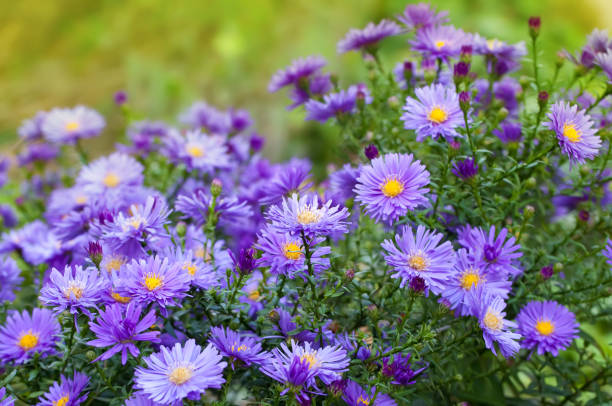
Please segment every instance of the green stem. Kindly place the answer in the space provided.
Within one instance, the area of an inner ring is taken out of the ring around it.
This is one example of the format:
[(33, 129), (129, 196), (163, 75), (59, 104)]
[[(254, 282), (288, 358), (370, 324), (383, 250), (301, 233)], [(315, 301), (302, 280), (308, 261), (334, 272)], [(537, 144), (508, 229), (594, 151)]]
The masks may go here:
[(537, 41), (535, 36), (533, 36), (532, 39), (532, 52), (533, 54), (532, 59), (533, 63), (534, 77), (536, 85), (536, 88), (539, 94), (540, 89), (539, 80), (538, 70), (537, 57), (537, 52), (536, 45)]
[(77, 140), (76, 143), (75, 147), (81, 161), (83, 165), (87, 165), (89, 161), (87, 153), (86, 153), (81, 144), (80, 140)]

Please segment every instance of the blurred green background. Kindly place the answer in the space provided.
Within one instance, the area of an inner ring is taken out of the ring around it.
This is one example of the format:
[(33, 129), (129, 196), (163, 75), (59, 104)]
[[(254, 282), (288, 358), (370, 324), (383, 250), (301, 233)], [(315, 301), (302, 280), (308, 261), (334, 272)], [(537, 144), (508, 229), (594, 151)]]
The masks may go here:
[[(16, 129), (24, 118), (31, 116), (38, 110), (81, 103), (98, 109), (107, 117), (109, 124), (102, 140), (89, 140), (89, 147), (101, 153), (111, 149), (122, 128), (121, 116), (112, 103), (113, 92), (120, 89), (128, 90), (131, 105), (148, 117), (170, 119), (194, 100), (201, 99), (224, 108), (235, 106), (250, 109), (255, 119), (258, 130), (268, 138), (267, 153), (275, 159), (302, 150), (305, 142), (302, 112), (286, 112), (284, 106), (288, 104), (285, 94), (267, 94), (266, 87), (271, 74), (298, 56), (321, 54), (330, 60), (329, 70), (339, 73), (343, 85), (366, 78), (359, 53), (339, 56), (335, 52), (336, 42), (352, 27), (362, 28), (368, 21), (374, 21), (400, 13), (409, 2), (398, 0), (194, 0), (177, 1), (157, 0), (104, 0), (94, 1), (72, 0), (2, 0), (0, 23), (0, 148), (7, 151), (16, 141)], [(585, 37), (594, 27), (608, 28), (612, 26), (612, 3), (608, 0), (529, 0), (507, 1), (475, 0), (443, 0), (432, 3), (439, 9), (449, 10), (452, 24), (467, 30), (513, 42), (527, 39), (526, 20), (531, 15), (543, 16), (542, 38), (546, 56), (552, 58), (560, 47), (575, 50), (584, 43)], [(382, 57), (390, 64), (402, 59), (406, 51), (403, 40), (389, 40)]]

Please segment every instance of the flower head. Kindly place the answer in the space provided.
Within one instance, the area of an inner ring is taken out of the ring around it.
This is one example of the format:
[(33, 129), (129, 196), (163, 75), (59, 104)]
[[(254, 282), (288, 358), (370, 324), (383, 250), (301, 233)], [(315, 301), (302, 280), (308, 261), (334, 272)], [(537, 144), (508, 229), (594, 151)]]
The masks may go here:
[(142, 307), (133, 303), (129, 303), (126, 307), (118, 304), (107, 306), (105, 310), (99, 312), (99, 316), (93, 321), (89, 322), (90, 329), (95, 333), (96, 339), (89, 341), (88, 345), (101, 348), (108, 347), (112, 347), (93, 361), (105, 360), (109, 359), (114, 355), (121, 352), (121, 362), (123, 366), (127, 361), (128, 351), (133, 357), (137, 357), (141, 353), (134, 343), (137, 341), (146, 341), (156, 343), (160, 342), (159, 337), (160, 331), (146, 331), (154, 325), (156, 320), (155, 310), (151, 310), (141, 320)]
[(410, 362), (411, 354), (404, 355), (400, 354), (396, 354), (391, 357), (387, 357), (383, 358), (382, 372), (385, 376), (393, 378), (392, 384), (405, 386), (414, 384), (416, 382), (415, 378), (427, 368), (423, 367), (416, 370), (412, 369), (412, 363)]
[(612, 85), (612, 49), (610, 49), (605, 53), (599, 53), (595, 58), (595, 62), (602, 70), (606, 74), (608, 78), (608, 83)]
[(195, 250), (189, 249), (182, 250), (179, 246), (168, 251), (168, 256), (172, 262), (179, 264), (184, 273), (188, 275), (192, 285), (202, 289), (208, 289), (219, 284), (219, 280), (218, 275), (211, 263), (204, 260), (204, 258), (197, 255)]
[(147, 367), (137, 367), (135, 371), (135, 387), (155, 402), (166, 404), (183, 399), (190, 394), (203, 394), (209, 388), (219, 389), (224, 382), (223, 371), (227, 364), (221, 361), (222, 357), (212, 344), (203, 349), (190, 338), (183, 346), (177, 342), (172, 348), (162, 346), (161, 351), (144, 358)]
[(56, 353), (55, 348), (60, 336), (61, 328), (53, 313), (49, 309), (34, 308), (31, 315), (25, 310), (21, 313), (14, 311), (10, 312), (5, 324), (0, 329), (0, 358), (4, 363), (11, 362), (18, 364), (25, 363), (37, 353), (43, 358), (49, 355)]
[(400, 118), (404, 123), (404, 128), (408, 129), (415, 130), (417, 137), (417, 141), (422, 141), (427, 137), (437, 138), (440, 134), (446, 138), (463, 136), (457, 132), (457, 128), (464, 126), (463, 114), (460, 108), (459, 97), (453, 88), (445, 86), (441, 84), (433, 84), (426, 87), (416, 88), (415, 93), (416, 99), (411, 97), (407, 97), (405, 106), (403, 107), (404, 113)]
[(6, 394), (6, 388), (0, 388), (0, 406), (14, 406), (15, 400), (12, 396), (8, 395), (7, 397)]
[[(185, 214), (184, 218), (188, 218), (193, 220), (195, 225), (199, 227), (206, 224), (210, 215), (209, 211), (211, 207), (213, 200), (211, 195), (202, 189), (197, 189), (190, 195), (179, 195), (175, 204), (176, 210)], [(235, 196), (217, 198), (214, 209), (215, 213), (218, 218), (220, 226), (234, 225), (246, 222), (253, 214), (252, 208)]]
[(595, 135), (596, 131), (593, 127), (594, 124), (590, 117), (583, 111), (579, 111), (577, 106), (572, 106), (568, 103), (559, 101), (552, 105), (550, 113), (546, 114), (549, 120), (543, 124), (555, 133), (561, 149), (568, 157), (572, 164), (580, 163), (584, 163), (586, 159), (592, 159), (596, 156), (601, 145), (601, 140), (599, 136)]
[[(254, 363), (259, 364), (263, 363), (267, 359), (267, 354), (261, 350), (260, 338), (238, 333), (228, 328), (220, 327), (212, 327), (210, 342), (220, 351), (221, 355), (228, 357), (234, 360), (238, 360), (249, 366)], [(234, 369), (234, 364), (232, 361), (231, 365)]]
[(385, 240), (381, 245), (386, 252), (384, 256), (386, 263), (395, 269), (392, 278), (401, 278), (401, 288), (414, 277), (421, 277), (429, 289), (438, 294), (445, 288), (447, 281), (453, 274), (453, 267), (455, 263), (455, 253), (449, 240), (440, 244), (443, 235), (426, 229), (419, 224), (415, 235), (409, 226), (403, 226), (402, 233), (395, 236), (396, 245), (390, 240)]
[(572, 340), (578, 337), (578, 328), (579, 324), (576, 322), (575, 315), (565, 307), (553, 301), (539, 302), (531, 301), (521, 309), (516, 318), (518, 324), (519, 332), (523, 335), (524, 339), (521, 343), (522, 347), (529, 349), (536, 347), (539, 355), (549, 352), (557, 357), (559, 350), (565, 349), (571, 344)]
[(430, 183), (429, 173), (419, 161), (415, 161), (412, 155), (391, 153), (372, 160), (370, 164), (362, 168), (355, 187), (356, 200), (364, 207), (367, 214), (374, 219), (390, 224), (408, 211), (427, 203), (425, 195), (429, 190), (426, 186)]
[(42, 125), (46, 116), (47, 112), (43, 111), (38, 111), (34, 117), (24, 120), (18, 130), (19, 137), (26, 141), (34, 141), (43, 138)]
[(473, 178), (477, 175), (478, 171), (478, 164), (471, 158), (465, 158), (467, 159), (456, 161), (454, 163), (452, 169), (453, 174), (459, 178), (465, 181), (469, 180)]
[(503, 227), (497, 235), (495, 226), (491, 226), (488, 233), (480, 227), (472, 227), (467, 224), (460, 232), (458, 242), (470, 252), (476, 262), (481, 262), (487, 266), (493, 272), (503, 275), (509, 275), (516, 276), (523, 272), (517, 265), (517, 260), (522, 256), (521, 247), (513, 236), (507, 239), (508, 230)]
[(286, 164), (280, 165), (274, 177), (263, 185), (263, 190), (260, 192), (262, 196), (259, 201), (263, 204), (277, 204), (281, 202), (283, 197), (287, 197), (294, 193), (299, 193), (312, 187), (312, 181), (310, 172), (312, 168), (311, 163), (307, 160), (297, 159), (293, 159)]
[(461, 30), (449, 25), (442, 25), (440, 26), (432, 26), (421, 29), (417, 31), (415, 39), (410, 42), (414, 50), (415, 50), (430, 58), (439, 58), (447, 62), (450, 57), (459, 56), (462, 46), (467, 45), (471, 45), (472, 41), (471, 36), (465, 33)]
[(10, 257), (5, 257), (0, 255), (0, 302), (7, 301), (13, 301), (15, 298), (15, 291), (24, 279), (20, 275), (20, 270), (16, 262)]
[(230, 165), (230, 158), (228, 154), (228, 148), (223, 137), (218, 135), (207, 135), (197, 129), (186, 132), (184, 136), (175, 131), (171, 131), (168, 136), (164, 139), (164, 147), (163, 152), (174, 162), (178, 164), (182, 163), (186, 165), (188, 170), (200, 170), (206, 172), (211, 172), (216, 169), (221, 168), (228, 168)]
[(306, 79), (315, 74), (327, 63), (323, 57), (319, 56), (308, 56), (308, 57), (296, 59), (286, 68), (276, 72), (271, 79), (268, 88), (269, 92), (275, 92), (286, 86), (298, 86), (301, 80)]
[(417, 4), (409, 4), (405, 9), (403, 13), (397, 17), (399, 21), (405, 25), (409, 29), (419, 29), (438, 26), (448, 22), (448, 12), (446, 11), (437, 12), (430, 4), (424, 3)]
[(50, 387), (48, 392), (40, 396), (38, 406), (77, 406), (87, 399), (87, 393), (82, 393), (88, 384), (89, 380), (88, 376), (79, 372), (74, 372), (74, 379), (66, 378), (63, 374), (59, 383), (56, 382)]
[(345, 90), (340, 90), (339, 92), (327, 94), (323, 97), (323, 101), (312, 99), (306, 103), (305, 108), (307, 113), (306, 120), (315, 120), (323, 123), (333, 117), (337, 117), (346, 114), (351, 114), (355, 112), (357, 105), (357, 98), (361, 91), (365, 96), (365, 104), (371, 104), (371, 98), (366, 92), (365, 86), (354, 85)]
[(342, 40), (338, 42), (337, 47), (338, 53), (345, 53), (350, 51), (363, 49), (367, 50), (376, 46), (379, 41), (387, 37), (399, 34), (402, 31), (399, 25), (392, 21), (388, 20), (383, 20), (376, 24), (370, 22), (363, 30), (351, 29)]
[(513, 122), (508, 120), (504, 120), (500, 125), (500, 128), (492, 130), (492, 133), (498, 137), (501, 141), (505, 143), (509, 143), (513, 142), (515, 143), (520, 141), (522, 137), (522, 131), (521, 124), (517, 122)]
[(114, 153), (108, 156), (100, 158), (88, 165), (83, 167), (77, 178), (77, 186), (88, 193), (102, 194), (123, 189), (123, 190), (143, 185), (143, 166), (135, 159), (125, 154), (119, 153)]
[(376, 387), (374, 386), (370, 387), (368, 391), (364, 390), (359, 384), (349, 379), (344, 389), (342, 399), (350, 406), (396, 406), (397, 404), (394, 400), (384, 393), (380, 393), (376, 396), (375, 403), (371, 403), (376, 392)]
[(197, 101), (191, 105), (188, 109), (179, 115), (179, 121), (184, 124), (189, 125), (192, 129), (219, 135), (224, 135), (229, 134), (232, 130), (232, 120), (230, 114), (220, 110), (210, 105), (203, 101)]
[(82, 106), (77, 106), (73, 108), (56, 108), (48, 112), (45, 116), (41, 126), (41, 130), (44, 136), (48, 141), (59, 144), (73, 144), (79, 139), (97, 136), (102, 131), (106, 124), (104, 118), (95, 110)]

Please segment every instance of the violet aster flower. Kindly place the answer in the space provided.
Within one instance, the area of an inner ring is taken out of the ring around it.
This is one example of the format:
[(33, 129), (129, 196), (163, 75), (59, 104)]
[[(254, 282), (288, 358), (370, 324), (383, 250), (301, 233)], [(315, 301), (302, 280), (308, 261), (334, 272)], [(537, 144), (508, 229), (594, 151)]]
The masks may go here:
[(353, 191), (357, 185), (358, 179), (361, 173), (361, 168), (354, 168), (349, 164), (345, 164), (342, 168), (333, 173), (329, 177), (329, 190), (335, 197), (343, 201), (353, 197), (354, 193)]
[(198, 130), (193, 130), (187, 132), (184, 136), (175, 131), (171, 131), (168, 136), (164, 139), (164, 152), (172, 161), (178, 164), (184, 163), (189, 170), (200, 170), (206, 172), (211, 172), (219, 168), (228, 168), (230, 165), (230, 159), (224, 137), (217, 135), (207, 135)]
[(230, 133), (232, 128), (231, 116), (227, 113), (219, 110), (203, 101), (197, 101), (191, 105), (188, 109), (179, 115), (179, 121), (184, 124), (188, 125), (193, 129), (201, 130), (212, 134), (225, 135)]
[(228, 328), (220, 327), (212, 327), (210, 342), (220, 351), (221, 355), (231, 358), (233, 362), (229, 362), (233, 370), (234, 366), (234, 360), (240, 361), (249, 366), (254, 363), (261, 364), (267, 359), (267, 355), (262, 349), (259, 338), (255, 336), (250, 336), (236, 332)]
[(553, 301), (539, 302), (535, 301), (531, 301), (521, 309), (516, 318), (520, 332), (525, 339), (520, 343), (522, 347), (529, 349), (536, 347), (539, 355), (549, 352), (557, 357), (559, 351), (567, 348), (575, 338), (578, 338), (578, 330), (579, 324), (576, 322), (575, 315), (565, 307)]
[(5, 204), (0, 204), (0, 223), (3, 227), (8, 228), (13, 228), (18, 224), (18, 220), (17, 215), (14, 210), (12, 206)]
[[(473, 38), (473, 53), (495, 58), (498, 63), (503, 62), (505, 65), (504, 73), (513, 71), (520, 67), (520, 61), (527, 53), (524, 41), (513, 45), (506, 43), (497, 39), (490, 39), (488, 40), (476, 33)], [(493, 67), (492, 66), (488, 66), (489, 73)]]
[(611, 271), (612, 269), (612, 239), (608, 239), (607, 242), (606, 246), (602, 252), (602, 253), (607, 260), (606, 262), (611, 266)]
[(6, 388), (0, 388), (0, 406), (14, 406), (15, 401), (13, 397), (11, 396), (6, 394)]
[(104, 118), (95, 110), (82, 106), (77, 106), (73, 108), (55, 108), (47, 113), (42, 123), (41, 128), (44, 137), (50, 142), (61, 144), (74, 144), (78, 139), (94, 137), (100, 134), (106, 124)]
[[(207, 193), (202, 189), (197, 189), (191, 196), (181, 195), (177, 198), (175, 205), (176, 210), (185, 214), (184, 218), (192, 219), (195, 225), (199, 227), (206, 224), (213, 199), (211, 195)], [(244, 222), (253, 215), (252, 208), (244, 202), (239, 201), (237, 197), (218, 197), (216, 203), (214, 210), (219, 220), (219, 225), (223, 226), (227, 224), (239, 222)]]
[(375, 220), (391, 224), (407, 212), (427, 203), (425, 195), (429, 190), (426, 186), (430, 183), (429, 173), (419, 160), (414, 160), (413, 155), (390, 153), (372, 160), (369, 165), (363, 166), (355, 187), (356, 201), (365, 207), (366, 214)]
[(112, 347), (93, 361), (105, 360), (109, 359), (114, 355), (121, 352), (121, 362), (123, 366), (127, 362), (128, 352), (134, 357), (138, 357), (140, 353), (134, 342), (137, 341), (146, 341), (156, 343), (160, 343), (159, 335), (160, 331), (146, 331), (154, 325), (156, 321), (155, 310), (150, 310), (141, 320), (142, 307), (133, 303), (130, 303), (126, 306), (115, 304), (106, 307), (105, 311), (100, 311), (98, 316), (95, 321), (89, 321), (90, 330), (95, 333), (97, 338), (88, 342), (88, 345), (101, 348), (108, 347)]
[(154, 401), (142, 393), (136, 393), (126, 400), (123, 406), (163, 406), (163, 404)]
[(454, 57), (459, 56), (462, 46), (473, 44), (471, 36), (465, 33), (461, 30), (449, 25), (442, 26), (432, 26), (421, 29), (417, 31), (415, 39), (411, 40), (410, 43), (415, 51), (421, 52), (424, 56), (432, 58), (438, 58), (444, 61), (448, 61), (450, 57)]
[(307, 160), (297, 159), (293, 159), (284, 165), (280, 165), (275, 176), (270, 181), (265, 183), (261, 192), (262, 196), (259, 203), (266, 204), (277, 204), (281, 202), (283, 197), (288, 197), (294, 193), (299, 193), (312, 187), (312, 181), (310, 172), (312, 168), (311, 163)]
[(189, 289), (190, 281), (188, 274), (182, 271), (182, 266), (178, 263), (172, 263), (166, 258), (162, 259), (157, 256), (139, 260), (133, 260), (124, 266), (117, 288), (117, 292), (122, 296), (129, 297), (135, 302), (145, 305), (152, 303), (157, 303), (161, 308), (162, 315), (167, 314), (166, 307), (171, 306), (175, 306), (177, 301), (185, 297), (186, 293)]
[(304, 58), (300, 58), (293, 61), (287, 68), (279, 70), (274, 74), (268, 86), (268, 92), (275, 92), (286, 86), (294, 85), (295, 86), (299, 86), (300, 82), (317, 73), (327, 62), (322, 56), (309, 56)]
[(310, 238), (317, 236), (325, 236), (335, 233), (345, 233), (348, 231), (346, 219), (349, 215), (348, 209), (337, 206), (332, 206), (332, 201), (329, 200), (325, 203), (321, 203), (317, 195), (303, 196), (301, 197), (294, 193), (291, 198), (283, 199), (282, 205), (272, 206), (266, 214), (267, 219), (272, 222), (272, 227), (280, 231), (295, 234), (303, 233)]
[(13, 301), (15, 298), (14, 290), (18, 289), (23, 279), (20, 275), (20, 270), (16, 262), (11, 258), (0, 255), (0, 302), (9, 301)]
[(401, 288), (414, 277), (421, 277), (425, 282), (426, 286), (436, 294), (441, 293), (454, 272), (453, 267), (455, 263), (455, 253), (450, 242), (446, 241), (440, 244), (443, 235), (427, 229), (419, 224), (415, 235), (410, 226), (403, 226), (402, 233), (395, 236), (396, 245), (392, 240), (386, 240), (380, 245), (386, 251), (383, 255), (388, 265), (394, 268), (392, 278), (401, 278)]
[(375, 48), (379, 41), (387, 37), (396, 35), (401, 32), (400, 26), (394, 22), (389, 20), (383, 20), (376, 24), (371, 22), (363, 29), (351, 29), (342, 40), (338, 41), (337, 48), (338, 53), (345, 53), (354, 50), (363, 50), (370, 52)]
[(453, 174), (462, 180), (467, 181), (473, 178), (477, 175), (478, 171), (478, 164), (471, 158), (467, 158), (467, 159), (455, 161), (451, 170)]
[(39, 142), (27, 145), (25, 150), (21, 152), (18, 156), (18, 162), (19, 166), (25, 166), (30, 164), (34, 162), (41, 162), (54, 160), (58, 156), (60, 151), (58, 147), (44, 142)]
[(599, 136), (595, 135), (596, 131), (593, 127), (594, 124), (590, 117), (583, 111), (578, 111), (578, 106), (572, 106), (568, 103), (560, 101), (554, 104), (551, 108), (551, 112), (546, 115), (550, 120), (543, 125), (555, 132), (561, 149), (568, 157), (571, 164), (584, 163), (586, 159), (592, 159), (596, 156), (601, 145), (601, 140)]
[(105, 285), (105, 281), (98, 275), (98, 271), (92, 268), (84, 269), (79, 265), (72, 267), (67, 265), (62, 273), (54, 268), (50, 275), (49, 281), (42, 288), (39, 296), (39, 300), (46, 305), (54, 308), (57, 313), (67, 310), (74, 315), (76, 323), (77, 313), (81, 312), (93, 320), (93, 315), (89, 309), (97, 309), (98, 304), (102, 298)]
[(248, 275), (252, 273), (258, 265), (255, 257), (256, 251), (252, 248), (241, 248), (236, 256), (232, 251), (228, 250), (228, 252), (233, 262), (235, 270), (241, 275)]
[(376, 391), (376, 387), (373, 386), (367, 391), (354, 381), (348, 380), (343, 392), (342, 399), (350, 406), (364, 406), (368, 405), (375, 406), (396, 406), (397, 404), (394, 400), (384, 393), (380, 393), (376, 396), (375, 403), (371, 403), (372, 400)]
[(507, 143), (516, 143), (520, 141), (522, 137), (522, 129), (520, 123), (506, 120), (500, 124), (500, 128), (492, 130), (492, 133), (498, 137), (502, 142)]
[(156, 240), (165, 237), (167, 234), (164, 229), (169, 213), (168, 209), (163, 197), (157, 196), (149, 196), (144, 205), (131, 205), (127, 215), (122, 212), (118, 213), (114, 218), (112, 222), (105, 222), (99, 225), (99, 229), (102, 234), (101, 239), (106, 244), (115, 252), (130, 257), (137, 257), (142, 255), (146, 252), (144, 248), (150, 245)]
[(143, 166), (136, 160), (128, 155), (120, 153), (114, 153), (108, 156), (100, 158), (84, 167), (79, 174), (76, 182), (79, 187), (91, 193), (102, 194), (115, 189), (126, 188), (131, 188), (143, 185)]
[(383, 358), (382, 372), (384, 376), (394, 378), (391, 382), (392, 384), (405, 386), (414, 384), (416, 382), (415, 378), (427, 368), (423, 367), (416, 370), (412, 370), (412, 365), (410, 361), (411, 356), (410, 352), (406, 355), (396, 354), (391, 357), (387, 357)]
[(503, 275), (508, 275), (516, 276), (522, 273), (521, 269), (517, 267), (517, 260), (523, 255), (520, 251), (521, 245), (515, 244), (516, 240), (513, 236), (507, 239), (508, 233), (508, 229), (502, 228), (497, 236), (495, 226), (491, 226), (488, 233), (480, 227), (471, 227), (469, 224), (459, 231), (460, 233), (458, 241), (463, 247), (467, 248), (474, 257), (475, 261), (485, 263), (491, 271)]
[[(338, 92), (325, 95), (322, 101), (312, 99), (306, 102), (305, 108), (307, 113), (306, 120), (315, 120), (324, 123), (332, 117), (338, 117), (344, 114), (353, 114), (357, 106), (357, 97), (359, 92), (362, 91), (358, 86), (353, 85), (346, 90), (341, 90)], [(365, 101), (368, 105), (372, 100), (368, 101), (367, 94)]]
[(221, 361), (222, 357), (212, 344), (203, 349), (191, 338), (182, 346), (178, 342), (171, 348), (162, 346), (161, 351), (143, 359), (147, 367), (137, 367), (134, 374), (135, 387), (154, 401), (159, 403), (168, 404), (185, 398), (189, 395), (205, 393), (206, 389), (211, 388), (219, 389), (224, 382), (223, 371), (227, 364)]
[[(259, 238), (257, 248), (262, 251), (262, 255), (260, 259), (260, 266), (265, 266), (270, 268), (270, 273), (274, 275), (286, 275), (290, 280), (298, 276), (304, 278), (308, 273), (303, 246), (303, 242), (299, 235), (292, 235), (289, 233), (283, 233), (269, 228), (265, 228)], [(331, 247), (317, 247), (318, 244), (325, 240), (321, 238), (317, 238), (310, 243), (309, 249), (311, 253), (311, 261), (314, 273), (317, 274), (329, 268), (330, 264), (330, 260), (324, 256), (331, 253)]]
[(446, 283), (445, 289), (442, 292), (443, 299), (447, 300), (451, 309), (456, 311), (460, 316), (466, 316), (470, 314), (470, 304), (468, 296), (472, 289), (482, 286), (493, 295), (498, 296), (504, 299), (508, 298), (512, 283), (508, 280), (506, 275), (490, 271), (485, 263), (480, 263), (474, 260), (464, 248), (458, 250), (457, 257), (457, 261), (454, 268), (454, 273)]
[(399, 21), (405, 25), (409, 30), (438, 26), (449, 22), (447, 11), (436, 12), (436, 10), (430, 4), (424, 3), (420, 3), (418, 4), (411, 4), (406, 7), (403, 13), (397, 17)]
[(416, 64), (408, 60), (402, 62), (398, 62), (395, 66), (393, 70), (394, 78), (398, 85), (400, 89), (404, 90), (408, 89), (410, 84), (410, 87), (414, 86), (416, 82), (417, 76)]
[(603, 71), (607, 75), (609, 84), (612, 84), (612, 48), (605, 53), (599, 53), (595, 58), (595, 62)]
[(486, 347), (491, 350), (493, 354), (497, 355), (494, 343), (497, 343), (500, 351), (505, 358), (515, 355), (520, 350), (520, 345), (517, 340), (521, 338), (521, 335), (511, 331), (516, 328), (517, 324), (503, 318), (507, 315), (504, 311), (506, 304), (501, 297), (495, 296), (481, 286), (472, 290), (469, 296), (470, 305), (472, 313), (479, 321)]
[(404, 128), (416, 131), (417, 141), (422, 141), (428, 136), (434, 139), (441, 135), (446, 138), (453, 137), (463, 137), (456, 129), (464, 126), (464, 118), (459, 103), (459, 97), (453, 88), (438, 84), (433, 84), (429, 86), (415, 89), (415, 93), (416, 99), (411, 97), (407, 97), (406, 103), (403, 108), (404, 112), (400, 119), (404, 122)]
[(38, 140), (43, 138), (42, 125), (43, 122), (47, 113), (48, 112), (42, 111), (38, 111), (34, 117), (24, 120), (18, 130), (19, 137), (26, 141), (31, 141)]
[(37, 354), (42, 358), (56, 353), (55, 349), (56, 345), (60, 338), (61, 328), (53, 313), (49, 309), (34, 308), (31, 315), (25, 310), (21, 313), (14, 311), (10, 311), (5, 323), (0, 329), (0, 358), (4, 363), (13, 362), (16, 364), (23, 364)]
[(72, 379), (62, 376), (59, 384), (56, 382), (50, 387), (48, 392), (40, 396), (38, 406), (78, 406), (87, 399), (87, 393), (82, 393), (90, 381), (87, 375), (75, 371)]
[(190, 280), (192, 285), (202, 289), (209, 289), (212, 287), (219, 285), (218, 275), (213, 266), (202, 258), (197, 256), (193, 250), (189, 249), (182, 250), (179, 245), (179, 247), (168, 250), (168, 257), (174, 262), (180, 265), (183, 272), (187, 274)]
[(508, 76), (493, 84), (493, 92), (496, 98), (504, 102), (504, 107), (508, 110), (512, 117), (517, 117), (519, 104), (517, 98), (518, 94), (522, 91), (522, 87), (517, 80)]
[(132, 145), (128, 146), (122, 144), (118, 144), (118, 149), (125, 152), (135, 154), (146, 156), (149, 152), (159, 150), (159, 143), (168, 136), (170, 129), (164, 122), (158, 121), (151, 121), (145, 120), (135, 122), (130, 125), (127, 130), (127, 137), (130, 141)]

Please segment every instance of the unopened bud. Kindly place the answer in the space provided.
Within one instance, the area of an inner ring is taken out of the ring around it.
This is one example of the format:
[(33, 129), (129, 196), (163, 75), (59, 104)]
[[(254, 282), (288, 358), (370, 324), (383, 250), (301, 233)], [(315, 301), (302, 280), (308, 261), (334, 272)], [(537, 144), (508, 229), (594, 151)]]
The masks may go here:
[(462, 91), (459, 95), (459, 101), (460, 107), (463, 112), (467, 112), (470, 106), (470, 96), (468, 92)]
[(523, 212), (523, 215), (525, 219), (529, 219), (533, 217), (535, 213), (535, 209), (533, 206), (529, 205), (528, 205), (524, 208)]
[(499, 109), (497, 113), (497, 120), (500, 122), (504, 120), (509, 114), (509, 112), (507, 108), (503, 107)]
[(564, 268), (564, 267), (563, 263), (559, 262), (556, 262), (558, 263), (555, 263), (553, 268), (555, 272), (561, 272)]
[(222, 181), (217, 178), (213, 179), (213, 180), (211, 184), (211, 188), (210, 190), (213, 197), (217, 197), (221, 194), (222, 190)]
[(176, 232), (179, 237), (182, 238), (186, 235), (187, 228), (185, 223), (181, 221), (176, 226)]
[(544, 109), (548, 101), (549, 97), (549, 96), (548, 92), (544, 91), (540, 91), (538, 94), (538, 104), (540, 107), (540, 109)]
[(369, 145), (365, 147), (364, 152), (366, 157), (371, 160), (379, 156), (379, 152), (377, 148), (374, 144), (369, 144)]
[(539, 16), (529, 17), (528, 23), (530, 36), (534, 39), (538, 37), (540, 31), (541, 25), (541, 20)]

